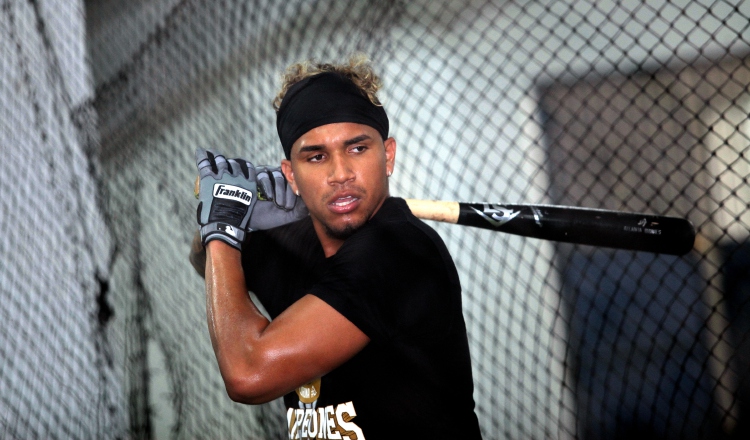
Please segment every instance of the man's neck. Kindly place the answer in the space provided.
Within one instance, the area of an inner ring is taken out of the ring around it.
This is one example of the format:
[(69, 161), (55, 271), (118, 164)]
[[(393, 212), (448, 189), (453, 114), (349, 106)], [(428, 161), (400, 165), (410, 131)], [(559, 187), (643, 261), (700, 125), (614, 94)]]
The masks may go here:
[[(313, 225), (324, 252), (326, 259), (336, 254), (346, 240), (346, 238), (339, 238), (331, 235), (323, 224), (313, 219)], [(391, 196), (388, 195), (382, 200), (368, 220), (368, 221), (372, 219), (382, 207), (382, 206), (386, 199)], [(363, 225), (359, 227), (365, 226)]]
[(325, 226), (316, 221), (313, 221), (313, 226), (319, 241), (323, 249), (326, 259), (336, 254), (345, 241), (345, 239), (331, 237), (326, 230)]

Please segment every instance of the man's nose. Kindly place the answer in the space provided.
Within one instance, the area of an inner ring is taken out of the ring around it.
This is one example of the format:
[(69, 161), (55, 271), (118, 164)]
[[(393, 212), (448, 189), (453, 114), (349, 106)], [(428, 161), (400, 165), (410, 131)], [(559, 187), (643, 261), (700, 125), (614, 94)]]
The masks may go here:
[(332, 156), (330, 173), (329, 178), (329, 183), (334, 184), (341, 184), (353, 179), (355, 175), (352, 168), (350, 160), (347, 158), (345, 153), (341, 154), (336, 154)]

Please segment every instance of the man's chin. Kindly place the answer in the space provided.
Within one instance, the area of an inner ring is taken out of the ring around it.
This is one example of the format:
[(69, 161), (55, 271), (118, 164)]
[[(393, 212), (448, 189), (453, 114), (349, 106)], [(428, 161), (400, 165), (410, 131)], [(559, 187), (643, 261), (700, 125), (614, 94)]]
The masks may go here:
[(342, 226), (337, 227), (326, 224), (324, 224), (325, 231), (327, 236), (334, 239), (341, 240), (345, 240), (355, 233), (357, 230), (363, 226), (364, 222), (361, 224), (356, 224), (348, 223)]

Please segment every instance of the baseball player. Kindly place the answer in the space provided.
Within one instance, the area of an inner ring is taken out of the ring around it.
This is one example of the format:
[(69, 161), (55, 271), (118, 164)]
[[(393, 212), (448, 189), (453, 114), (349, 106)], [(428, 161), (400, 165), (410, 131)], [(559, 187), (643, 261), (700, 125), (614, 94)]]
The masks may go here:
[[(216, 151), (198, 150), (196, 158), (200, 176), (199, 233), (190, 261), (205, 276), (209, 333), (227, 391), (232, 400), (255, 405), (284, 396), (290, 438), (376, 439), (381, 438), (481, 438), (474, 408), (472, 375), (458, 273), (444, 243), (434, 230), (413, 216), (403, 200), (389, 195), (389, 179), (395, 167), (396, 142), (389, 134), (389, 120), (376, 95), (381, 82), (365, 58), (354, 57), (344, 64), (298, 63), (289, 68), (274, 106), (277, 112), (277, 131), (286, 157), (279, 167), (258, 167), (242, 159), (228, 159)], [(248, 290), (254, 292), (273, 320), (267, 320), (248, 297)]]

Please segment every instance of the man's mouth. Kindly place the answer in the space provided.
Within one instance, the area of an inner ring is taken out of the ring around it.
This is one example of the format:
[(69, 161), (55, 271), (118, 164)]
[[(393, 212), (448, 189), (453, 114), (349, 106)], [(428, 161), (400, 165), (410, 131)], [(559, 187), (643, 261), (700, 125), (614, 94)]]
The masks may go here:
[(333, 202), (334, 205), (339, 206), (345, 206), (350, 204), (356, 200), (358, 200), (353, 197), (349, 196), (348, 197), (340, 198)]
[(328, 205), (330, 210), (335, 213), (339, 214), (343, 214), (348, 213), (352, 211), (357, 208), (361, 199), (354, 196), (348, 195), (346, 196), (337, 197), (330, 201)]

